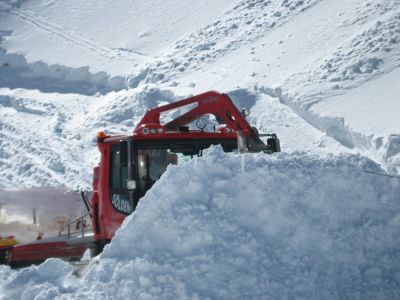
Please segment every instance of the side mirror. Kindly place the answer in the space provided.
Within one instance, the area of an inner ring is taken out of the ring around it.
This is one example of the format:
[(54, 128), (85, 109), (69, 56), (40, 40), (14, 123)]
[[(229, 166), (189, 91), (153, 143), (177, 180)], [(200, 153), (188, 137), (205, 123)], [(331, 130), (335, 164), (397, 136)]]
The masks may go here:
[(127, 183), (127, 188), (128, 190), (132, 190), (136, 189), (137, 185), (136, 186), (136, 181), (134, 180), (128, 180)]
[(243, 117), (245, 117), (249, 115), (250, 115), (250, 109), (246, 108), (244, 108), (243, 107), (242, 112)]

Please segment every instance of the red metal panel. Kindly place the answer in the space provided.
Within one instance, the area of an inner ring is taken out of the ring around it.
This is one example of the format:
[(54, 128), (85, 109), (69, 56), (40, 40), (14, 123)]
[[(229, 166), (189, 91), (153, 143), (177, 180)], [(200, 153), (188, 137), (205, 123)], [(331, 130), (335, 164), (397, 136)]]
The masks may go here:
[(80, 258), (83, 254), (86, 249), (87, 248), (81, 245), (77, 246), (70, 246), (65, 242), (46, 242), (42, 243), (38, 243), (23, 245), (18, 245), (12, 248), (10, 252), (9, 262), (13, 263), (19, 261), (38, 261), (53, 257), (68, 259)]

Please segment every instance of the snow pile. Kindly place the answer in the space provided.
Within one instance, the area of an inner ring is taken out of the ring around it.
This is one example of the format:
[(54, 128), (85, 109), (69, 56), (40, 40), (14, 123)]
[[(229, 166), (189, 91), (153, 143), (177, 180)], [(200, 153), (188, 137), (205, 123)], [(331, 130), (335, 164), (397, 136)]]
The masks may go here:
[[(127, 219), (101, 257), (91, 265), (82, 279), (57, 275), (61, 280), (48, 282), (48, 276), (39, 274), (40, 266), (18, 272), (12, 272), (2, 285), (3, 294), (18, 297), (41, 295), (43, 300), (48, 290), (54, 291), (50, 297), (65, 296), (70, 298), (167, 299), (356, 299), (395, 299), (400, 297), (400, 255), (397, 250), (400, 240), (398, 233), (400, 222), (399, 184), (396, 180), (364, 173), (363, 169), (378, 170), (375, 164), (358, 156), (326, 157), (309, 156), (300, 153), (272, 155), (227, 155), (215, 146), (204, 157), (195, 159), (184, 166), (171, 166), (141, 201), (135, 213)], [(36, 278), (30, 283), (27, 276), (34, 273)], [(65, 263), (58, 261), (61, 267), (66, 269)], [(6, 267), (1, 272), (10, 273)]]
[[(0, 265), (0, 278), (1, 282), (7, 282), (10, 278), (14, 278), (8, 284), (9, 291), (5, 294), (1, 292), (0, 299), (19, 299), (23, 300), (34, 299), (55, 299), (60, 293), (59, 287), (64, 286), (64, 281), (68, 280), (68, 276), (72, 273), (73, 268), (72, 266), (57, 259), (49, 259), (37, 267), (33, 267), (24, 269), (17, 274), (17, 272), (9, 270), (6, 266)], [(63, 292), (68, 291), (67, 287), (64, 287), (60, 290)], [(20, 288), (25, 285), (29, 288), (22, 290)], [(17, 275), (18, 280), (15, 282), (15, 275)]]

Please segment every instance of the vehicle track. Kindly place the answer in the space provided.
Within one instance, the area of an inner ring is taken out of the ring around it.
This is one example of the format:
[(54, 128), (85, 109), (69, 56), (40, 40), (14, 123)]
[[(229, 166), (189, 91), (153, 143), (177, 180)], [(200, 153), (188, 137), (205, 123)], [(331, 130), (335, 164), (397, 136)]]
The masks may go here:
[(33, 25), (38, 29), (47, 32), (60, 38), (66, 41), (87, 49), (90, 51), (108, 59), (118, 59), (125, 60), (131, 62), (137, 62), (139, 59), (142, 60), (149, 57), (148, 55), (134, 51), (128, 51), (123, 49), (113, 48), (106, 47), (96, 43), (92, 40), (87, 39), (80, 36), (74, 33), (68, 32), (63, 28), (57, 24), (44, 19), (41, 17), (33, 13), (26, 10), (19, 9), (11, 10), (11, 13), (21, 20), (29, 23)]

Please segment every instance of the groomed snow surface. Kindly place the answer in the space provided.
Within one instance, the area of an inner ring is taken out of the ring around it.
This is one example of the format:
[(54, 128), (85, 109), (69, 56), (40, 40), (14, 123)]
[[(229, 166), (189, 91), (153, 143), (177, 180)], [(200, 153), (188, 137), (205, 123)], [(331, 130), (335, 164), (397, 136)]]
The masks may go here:
[(39, 266), (13, 272), (7, 267), (1, 267), (1, 291), (6, 299), (257, 299), (398, 299), (400, 295), (400, 254), (399, 249), (400, 203), (398, 199), (400, 188), (397, 181), (364, 173), (364, 169), (379, 170), (375, 163), (359, 156), (319, 157), (302, 154), (248, 155), (225, 154), (219, 147), (213, 147), (203, 157), (194, 159), (183, 166), (171, 166), (150, 192), (143, 198), (134, 214), (128, 218), (99, 258), (92, 262), (81, 279), (71, 275), (73, 268), (62, 260), (52, 259)]

